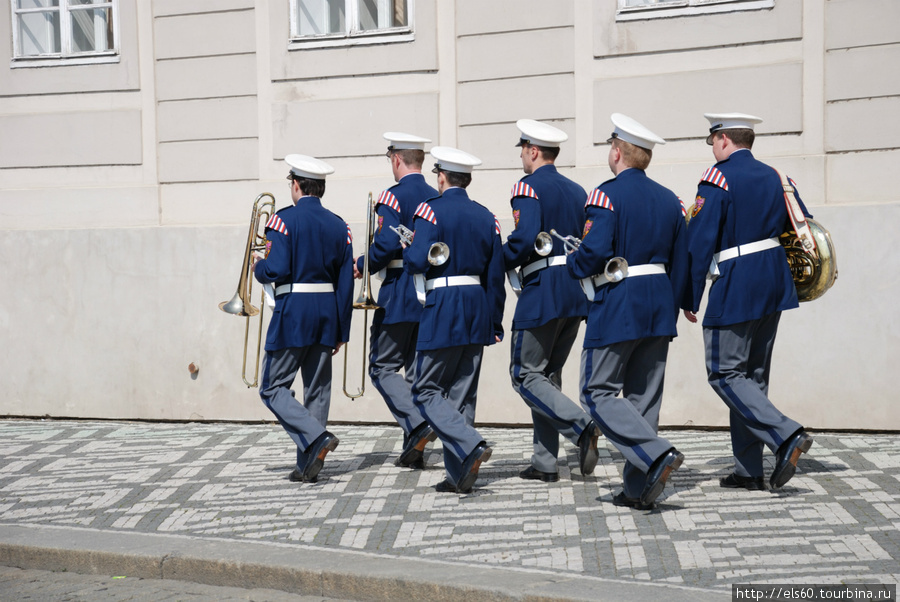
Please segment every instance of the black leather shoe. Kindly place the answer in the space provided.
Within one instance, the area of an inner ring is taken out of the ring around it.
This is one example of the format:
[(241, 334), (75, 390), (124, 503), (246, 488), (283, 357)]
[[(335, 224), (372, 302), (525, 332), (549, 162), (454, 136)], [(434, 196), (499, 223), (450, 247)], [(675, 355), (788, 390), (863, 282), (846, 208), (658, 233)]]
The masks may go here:
[(424, 450), (428, 442), (434, 441), (438, 436), (428, 424), (423, 422), (411, 432), (405, 445), (401, 453), (396, 462), (396, 466), (410, 467), (419, 460), (423, 459)]
[(446, 479), (435, 485), (435, 490), (440, 493), (456, 493), (457, 491), (456, 487), (447, 479)]
[(523, 479), (532, 480), (539, 480), (545, 482), (555, 482), (559, 481), (559, 475), (555, 472), (544, 472), (537, 469), (532, 466), (520, 472), (519, 477)]
[(307, 481), (303, 477), (303, 472), (296, 468), (292, 470), (289, 476), (289, 480), (293, 482), (309, 482), (313, 483), (317, 482), (317, 477)]
[(592, 474), (599, 459), (598, 440), (601, 433), (599, 428), (592, 420), (581, 434), (578, 441), (579, 452), (579, 464), (582, 475), (588, 475)]
[(719, 480), (720, 487), (733, 489), (742, 488), (753, 491), (764, 491), (766, 488), (763, 477), (746, 477), (733, 473)]
[(770, 486), (774, 489), (780, 488), (784, 485), (794, 476), (797, 463), (801, 454), (809, 451), (814, 440), (804, 430), (800, 430), (787, 441), (782, 444), (776, 454), (776, 461), (775, 468), (770, 478)]
[(655, 461), (647, 475), (645, 486), (640, 498), (640, 502), (645, 505), (652, 504), (661, 493), (671, 472), (680, 467), (684, 460), (684, 455), (672, 448)]
[(657, 508), (657, 503), (643, 504), (639, 498), (630, 498), (625, 495), (623, 490), (612, 499), (614, 506), (627, 507), (637, 510), (645, 511)]
[(469, 455), (463, 463), (462, 466), (461, 476), (456, 485), (457, 491), (461, 493), (470, 493), (477, 477), (480, 465), (491, 457), (492, 449), (484, 443), (480, 443)]
[(306, 450), (308, 457), (307, 463), (302, 474), (303, 480), (309, 482), (315, 482), (318, 474), (324, 464), (325, 457), (330, 451), (334, 451), (339, 444), (339, 440), (336, 436), (326, 430)]

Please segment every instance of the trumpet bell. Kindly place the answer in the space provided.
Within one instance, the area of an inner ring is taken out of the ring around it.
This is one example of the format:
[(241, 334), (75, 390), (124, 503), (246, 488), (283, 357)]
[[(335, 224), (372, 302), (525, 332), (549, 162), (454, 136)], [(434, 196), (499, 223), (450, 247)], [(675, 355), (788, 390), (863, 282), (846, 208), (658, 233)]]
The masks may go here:
[(609, 282), (618, 282), (622, 280), (627, 276), (628, 266), (627, 261), (621, 257), (614, 257), (607, 262), (604, 271), (604, 275)]
[(252, 317), (259, 314), (259, 309), (245, 302), (238, 291), (236, 292), (232, 299), (228, 301), (219, 304), (219, 308), (223, 311), (230, 314), (243, 317)]
[(553, 239), (549, 233), (541, 231), (537, 236), (534, 243), (534, 251), (540, 256), (544, 257), (550, 255), (553, 249)]
[(427, 257), (429, 263), (434, 266), (442, 266), (449, 258), (449, 248), (447, 244), (442, 242), (436, 242), (429, 248), (428, 259)]

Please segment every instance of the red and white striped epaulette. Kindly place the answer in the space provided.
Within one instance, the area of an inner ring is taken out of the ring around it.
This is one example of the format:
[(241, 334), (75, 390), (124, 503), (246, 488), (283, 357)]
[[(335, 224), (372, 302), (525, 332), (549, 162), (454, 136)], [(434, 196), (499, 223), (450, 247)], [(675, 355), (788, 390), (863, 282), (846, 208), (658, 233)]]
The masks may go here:
[(384, 205), (400, 213), (400, 206), (398, 201), (396, 197), (389, 191), (385, 189), (380, 195), (376, 203)]
[(532, 187), (525, 182), (519, 181), (513, 187), (511, 191), (511, 199), (518, 197), (530, 197), (538, 199), (538, 196)]
[(683, 201), (684, 200), (679, 197), (677, 197), (680, 204), (681, 210), (682, 215), (683, 217), (687, 215), (687, 209)]
[(437, 222), (435, 214), (433, 210), (427, 202), (421, 202), (418, 206), (415, 212), (415, 216), (426, 220), (430, 222), (435, 225), (437, 225)]
[(496, 216), (494, 216), (495, 230), (496, 234), (501, 235), (501, 230), (499, 222)]
[(348, 223), (347, 226), (347, 243), (348, 245), (352, 244), (352, 232), (350, 227)]
[(614, 211), (610, 198), (603, 192), (598, 189), (594, 189), (587, 198), (585, 205), (585, 207), (594, 206)]
[(796, 192), (797, 187), (796, 183), (793, 179), (788, 176), (786, 176), (789, 183), (794, 187), (794, 188)]
[(701, 179), (701, 183), (706, 182), (714, 185), (726, 191), (729, 190), (725, 176), (720, 171), (714, 167), (710, 167), (706, 171)]
[(288, 236), (288, 231), (284, 223), (277, 214), (273, 214), (269, 219), (265, 227), (268, 230), (273, 230), (281, 233)]

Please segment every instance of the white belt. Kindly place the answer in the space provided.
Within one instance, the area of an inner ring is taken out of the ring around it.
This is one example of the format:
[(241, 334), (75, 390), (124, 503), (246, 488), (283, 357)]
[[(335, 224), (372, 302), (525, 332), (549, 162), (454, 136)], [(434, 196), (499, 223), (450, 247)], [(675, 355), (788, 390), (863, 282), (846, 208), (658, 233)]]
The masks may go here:
[(397, 259), (390, 261), (386, 267), (386, 269), (399, 269), (403, 267), (403, 260), (401, 259)]
[(430, 291), (437, 288), (456, 286), (481, 285), (481, 281), (479, 276), (473, 276), (463, 275), (461, 276), (453, 276), (436, 278), (427, 280), (425, 284), (425, 290)]
[[(666, 273), (665, 264), (661, 263), (655, 263), (657, 264), (629, 265), (627, 268), (627, 272), (624, 277), (625, 278)], [(592, 283), (597, 287), (605, 285), (610, 282), (603, 273), (591, 277)]]
[(771, 238), (729, 248), (714, 254), (708, 272), (707, 278), (714, 280), (720, 275), (718, 264), (724, 261), (766, 250), (780, 246), (777, 238)]
[(566, 265), (566, 256), (552, 256), (554, 257), (543, 258), (521, 268), (521, 274), (523, 278), (537, 271), (553, 266), (561, 266)]
[(737, 257), (751, 254), (772, 248), (781, 246), (777, 238), (771, 238), (729, 248), (714, 254), (713, 259), (717, 264)]
[(275, 294), (279, 295), (287, 293), (322, 293), (333, 292), (334, 290), (333, 284), (329, 283), (295, 283), (279, 285), (275, 289)]

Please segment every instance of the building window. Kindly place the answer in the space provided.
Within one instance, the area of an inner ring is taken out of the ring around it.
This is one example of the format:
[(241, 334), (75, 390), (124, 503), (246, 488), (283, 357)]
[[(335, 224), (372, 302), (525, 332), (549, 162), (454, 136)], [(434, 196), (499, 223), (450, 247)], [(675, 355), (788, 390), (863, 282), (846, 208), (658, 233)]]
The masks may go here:
[(412, 15), (413, 0), (291, 0), (291, 47), (327, 46), (413, 40)]
[(12, 0), (14, 61), (35, 61), (43, 65), (47, 62), (95, 62), (99, 59), (115, 57), (118, 51), (115, 19), (117, 0)]
[(618, 10), (617, 17), (619, 21), (670, 17), (749, 10), (772, 8), (775, 0), (618, 0)]

